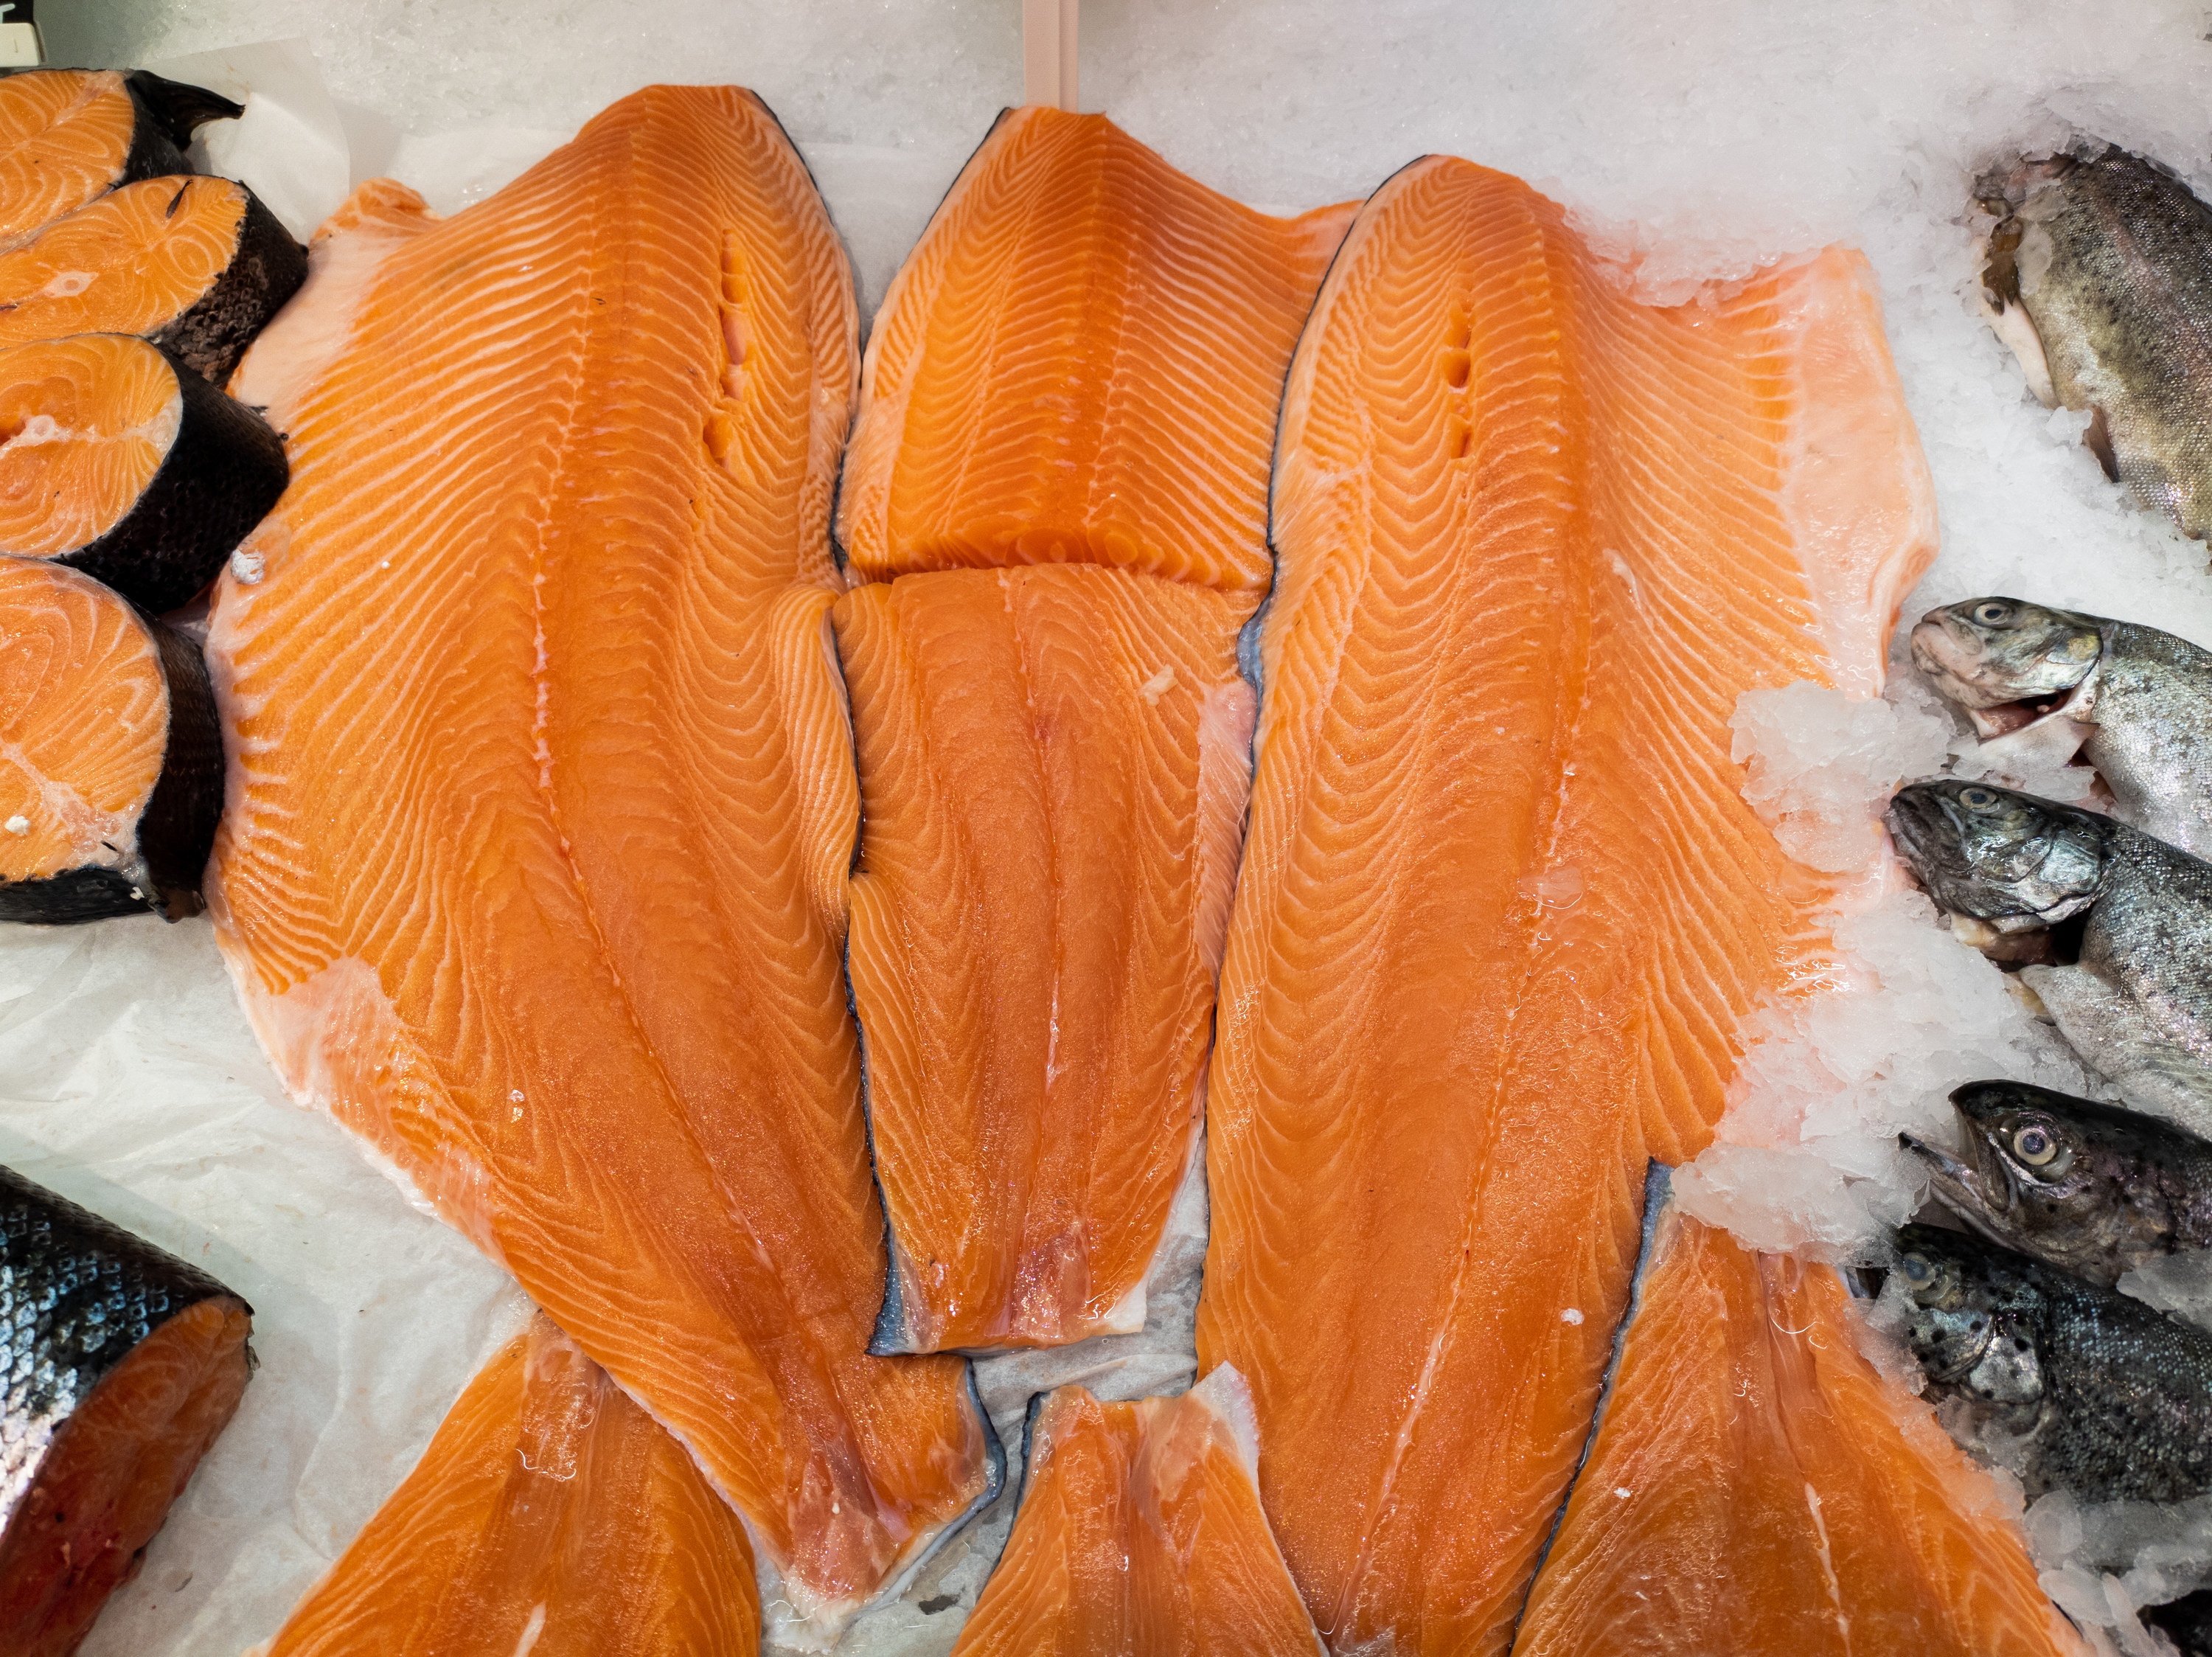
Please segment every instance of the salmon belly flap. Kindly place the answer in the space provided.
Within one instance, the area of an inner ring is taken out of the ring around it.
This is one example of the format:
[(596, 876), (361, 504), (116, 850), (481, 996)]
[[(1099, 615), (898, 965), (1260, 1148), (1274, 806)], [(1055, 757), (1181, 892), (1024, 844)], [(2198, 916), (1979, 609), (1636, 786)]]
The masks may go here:
[(1898, 601), (1934, 551), (1931, 493), (1862, 260), (1836, 250), (1670, 309), (1634, 303), (1545, 199), (1510, 177), (1434, 157), (1398, 174), (1361, 209), (1317, 302), (1289, 374), (1273, 483), (1276, 583), (1257, 645), (1261, 691), (1251, 816), (1224, 960), (1207, 1110), (1212, 1231), (1198, 1329), (1201, 1371), (1227, 1362), (1249, 1378), (1259, 1419), (1261, 1489), (1291, 1569), (1333, 1648), (1408, 1653), (1503, 1652), (1585, 1436), (1633, 1270), (1645, 1161), (1694, 1155), (1722, 1110), (1744, 1015), (1775, 997), (1823, 992), (1822, 891), (1787, 859), (1742, 799), (1727, 724), (1741, 691), (1805, 679), (1875, 691)]
[(1162, 1657), (1318, 1657), (1321, 1644), (1272, 1537), (1255, 1489), (1249, 1396), (1234, 1370), (1222, 1368), (1180, 1397), (1103, 1403), (1076, 1385), (1034, 1398), (1029, 1410), (1024, 1490), (1006, 1550), (953, 1649), (953, 1657), (1084, 1657), (1124, 1653)]
[(1514, 1647), (1515, 1657), (1686, 1657), (1713, 1652), (1825, 1654), (1907, 1651), (1932, 1657), (2052, 1657), (2087, 1649), (2041, 1592), (2019, 1526), (1999, 1511), (1994, 1487), (1947, 1436), (1925, 1405), (1879, 1372), (1857, 1349), (1863, 1330), (1832, 1267), (1751, 1251), (1668, 1206), (1658, 1213), (1618, 1366), (1589, 1456), (1532, 1592)]
[(761, 1614), (752, 1554), (741, 1521), (717, 1496), (681, 1447), (541, 1314), (468, 1385), (415, 1468), (257, 1657), (757, 1657)]
[(1030, 107), (1004, 114), (957, 180), (889, 292), (873, 332), (840, 489), (839, 534), (856, 586), (833, 618), (856, 734), (864, 828), (852, 885), (848, 975), (864, 1039), (872, 1143), (891, 1232), (892, 1266), (875, 1348), (888, 1353), (1049, 1346), (1144, 1326), (1146, 1275), (1198, 1139), (1218, 968), (1246, 807), (1253, 693), (1238, 670), (1237, 641), (1267, 587), (1267, 471), (1284, 369), (1350, 209), (1268, 218), (1197, 184), (1101, 118)]
[(240, 370), (240, 389), (287, 432), (293, 482), (222, 580), (209, 645), (234, 779), (212, 868), (210, 908), (251, 1019), (295, 1096), (330, 1109), (405, 1182), (506, 1265), (581, 1350), (695, 1456), (708, 1479), (743, 1515), (805, 1637), (821, 1642), (996, 1490), (996, 1449), (957, 1359), (883, 1361), (866, 1353), (885, 1275), (882, 1218), (867, 1164), (858, 1046), (840, 970), (855, 795), (848, 729), (829, 636), (830, 490), (855, 382), (855, 323), (843, 253), (796, 152), (763, 105), (737, 88), (653, 88), (618, 102), (514, 186), (447, 221), (389, 182), (367, 185), (319, 235), (309, 285)]

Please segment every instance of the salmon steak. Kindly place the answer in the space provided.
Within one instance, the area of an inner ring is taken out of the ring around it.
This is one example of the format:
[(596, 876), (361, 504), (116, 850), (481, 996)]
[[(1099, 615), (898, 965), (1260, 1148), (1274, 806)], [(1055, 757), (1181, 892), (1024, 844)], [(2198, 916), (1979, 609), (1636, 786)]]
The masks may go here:
[(0, 78), (0, 245), (21, 238), (120, 186), (161, 176), (187, 174), (194, 170), (183, 153), (199, 125), (243, 114), (243, 107), (204, 88), (171, 82), (147, 72), (56, 69), (32, 70)]
[(751, 1550), (740, 1520), (719, 1497), (681, 1447), (541, 1314), (473, 1379), (448, 1413), (419, 1463), (256, 1657), (757, 1657), (761, 1608)]
[(1222, 975), (1206, 1129), (1212, 1227), (1197, 1334), (1201, 1367), (1231, 1362), (1250, 1381), (1259, 1419), (1261, 1491), (1286, 1558), (1325, 1636), (1339, 1652), (1502, 1653), (1584, 1438), (1632, 1275), (1646, 1160), (1682, 1161), (1709, 1142), (1753, 1009), (1825, 991), (1835, 961), (1817, 918), (1833, 894), (1782, 850), (1745, 801), (1728, 723), (1741, 692), (1804, 680), (1874, 694), (1899, 602), (1935, 551), (1933, 496), (1863, 259), (1835, 249), (1668, 309), (1638, 303), (1547, 200), (1515, 179), (1452, 158), (1425, 158), (1395, 174), (1361, 210), (1322, 290), (1289, 373), (1272, 484), (1276, 581), (1255, 652), (1261, 690), (1250, 820)]
[(866, 1045), (872, 1147), (890, 1225), (892, 1265), (875, 1349), (904, 1353), (1048, 1345), (1144, 1326), (1146, 1276), (1195, 1142), (1218, 966), (1247, 803), (1253, 694), (1238, 673), (1234, 642), (1255, 599), (1091, 565), (931, 572), (856, 588), (832, 612), (851, 703), (867, 811), (852, 889), (848, 973)]
[(1075, 1385), (1031, 1399), (1022, 1498), (1005, 1551), (952, 1651), (955, 1657), (1294, 1657), (1321, 1653), (1320, 1642), (1270, 1532), (1253, 1478), (1255, 1453), (1249, 1393), (1234, 1369), (1218, 1368), (1182, 1396), (1103, 1404)]
[(856, 320), (843, 252), (800, 159), (767, 108), (741, 89), (661, 87), (622, 100), (514, 185), (448, 220), (389, 181), (368, 184), (319, 234), (311, 283), (241, 367), (237, 390), (288, 433), (291, 485), (221, 579), (209, 644), (233, 779), (210, 873), (210, 910), (251, 1020), (293, 1095), (331, 1112), (420, 1197), (507, 1267), (580, 1349), (680, 1442), (745, 1520), (802, 1638), (821, 1643), (996, 1491), (998, 1453), (959, 1359), (884, 1361), (866, 1351), (884, 1284), (884, 1221), (868, 1167), (857, 1038), (842, 982), (843, 889), (856, 822), (850, 733), (830, 642), (831, 485), (854, 390)]
[(199, 593), (281, 495), (289, 477), (283, 444), (264, 420), (157, 346), (128, 335), (88, 334), (0, 348), (0, 554), (56, 560), (93, 575), (152, 614), (175, 609)]
[(1255, 212), (1187, 177), (1104, 119), (1032, 107), (1006, 112), (961, 174), (888, 292), (868, 346), (861, 411), (845, 467), (839, 506), (839, 539), (855, 572), (874, 580), (911, 570), (1066, 562), (1098, 563), (1225, 588), (1265, 592), (1269, 563), (1262, 536), (1271, 443), (1285, 364), (1352, 209), (1345, 204), (1284, 220)]
[(1513, 1649), (1516, 1657), (1698, 1657), (1714, 1652), (1820, 1654), (1906, 1651), (1936, 1657), (2072, 1657), (2087, 1648), (2044, 1595), (2021, 1535), (1986, 1472), (1968, 1460), (1920, 1401), (1860, 1355), (1864, 1333), (1832, 1267), (1753, 1252), (1662, 1202), (1595, 1441), (1529, 1599)]
[(0, 347), (83, 332), (143, 335), (217, 385), (228, 380), (251, 340), (298, 289), (306, 273), (305, 253), (263, 204), (244, 186), (220, 179), (171, 176), (125, 186), (50, 223), (22, 244), (0, 253)]
[(147, 1548), (207, 1448), (232, 1417), (251, 1374), (251, 1307), (210, 1276), (7, 1169), (0, 1167), (0, 1331), (5, 1331), (6, 1389), (0, 1396), (0, 1648), (14, 1657), (65, 1657), (76, 1650), (110, 1594), (138, 1571)]
[(200, 911), (200, 884), (222, 807), (225, 765), (213, 695), (200, 652), (191, 642), (82, 572), (56, 564), (0, 557), (0, 920), (58, 924), (155, 911), (173, 921)]

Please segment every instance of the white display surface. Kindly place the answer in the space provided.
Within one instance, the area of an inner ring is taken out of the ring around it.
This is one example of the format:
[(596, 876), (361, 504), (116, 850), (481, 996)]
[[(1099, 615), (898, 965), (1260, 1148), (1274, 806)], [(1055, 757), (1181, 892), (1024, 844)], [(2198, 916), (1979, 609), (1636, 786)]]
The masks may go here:
[[(2093, 131), (2163, 159), (2212, 194), (2212, 20), (2204, 4), (1765, 3), (1423, 0), (1085, 0), (1080, 46), (1082, 99), (1202, 180), (1255, 204), (1288, 210), (1359, 195), (1419, 153), (1448, 150), (1523, 175), (1566, 204), (1654, 297), (1835, 240), (1865, 247), (1882, 277), (1893, 346), (1936, 480), (1946, 550), (1906, 612), (1990, 591), (2148, 622), (2212, 645), (2212, 585), (2204, 551), (2132, 507), (2076, 443), (2079, 419), (2045, 415), (1973, 308), (1968, 182), (2001, 154)], [(334, 1125), (285, 1104), (237, 1008), (206, 923), (146, 920), (0, 936), (0, 1159), (221, 1276), (255, 1304), (260, 1369), (241, 1410), (85, 1648), (91, 1657), (228, 1657), (264, 1636), (412, 1462), (461, 1385), (521, 1316), (511, 1282), (370, 1170)], [(731, 80), (754, 87), (790, 127), (854, 253), (864, 318), (996, 109), (1021, 96), (1020, 0), (46, 0), (38, 15), (52, 62), (133, 67), (205, 53), (197, 71), (220, 87), (224, 48), (292, 38), (298, 50), (237, 59), (285, 179), (256, 175), (238, 138), (210, 133), (211, 168), (237, 168), (300, 230), (349, 182), (389, 172), (450, 211), (496, 187), (613, 99), (653, 80)], [(920, 1611), (933, 1594), (971, 1604), (1005, 1514), (968, 1550), (848, 1640), (850, 1650), (935, 1654), (950, 1647), (959, 1611)], [(1182, 1384), (1195, 1232), (1182, 1239), (1167, 1331), (1102, 1389), (1130, 1393)], [(1911, 1102), (1931, 1107), (1947, 1086), (1943, 1007), (1864, 1039), (1918, 1045)], [(1013, 1420), (1040, 1364), (986, 1375), (994, 1414)]]

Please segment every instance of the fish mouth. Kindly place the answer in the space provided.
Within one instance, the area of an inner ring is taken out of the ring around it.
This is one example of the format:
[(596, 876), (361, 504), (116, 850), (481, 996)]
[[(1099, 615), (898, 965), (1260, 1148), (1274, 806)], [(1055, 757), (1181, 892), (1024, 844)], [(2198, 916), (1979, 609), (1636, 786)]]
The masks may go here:
[(1984, 1215), (2010, 1211), (2017, 1195), (2008, 1180), (2002, 1207), (1994, 1203), (1981, 1171), (1910, 1134), (1900, 1132), (1898, 1136), (1900, 1147), (1919, 1159), (1929, 1171), (1931, 1185), (1939, 1200), (1979, 1231), (1979, 1217)]
[(2042, 722), (2065, 716), (2082, 699), (2095, 674), (2096, 660), (2085, 663), (2081, 676), (2072, 685), (2057, 691), (2044, 691), (2026, 697), (2012, 697), (2001, 679), (1993, 683), (1984, 663), (1988, 654), (1981, 639), (1938, 611), (1932, 612), (1913, 628), (1910, 641), (1911, 660), (1942, 697), (1966, 714), (1978, 735), (1984, 740), (2008, 735)]
[(2055, 694), (2002, 703), (1984, 707), (1961, 704), (1978, 736), (1986, 740), (2015, 734), (2033, 726), (2068, 717), (2075, 704), (2082, 699), (2090, 678), (2086, 674), (2081, 681)]

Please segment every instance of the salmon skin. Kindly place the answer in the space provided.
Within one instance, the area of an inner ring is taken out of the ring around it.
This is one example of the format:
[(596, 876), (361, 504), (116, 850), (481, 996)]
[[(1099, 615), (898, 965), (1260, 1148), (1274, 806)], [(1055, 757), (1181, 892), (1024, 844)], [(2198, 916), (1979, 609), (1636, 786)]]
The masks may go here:
[(1322, 1650), (1270, 1532), (1253, 1480), (1255, 1453), (1249, 1393), (1234, 1369), (1220, 1368), (1182, 1396), (1103, 1404), (1077, 1385), (1032, 1398), (1025, 1422), (1024, 1477), (1019, 1508), (1005, 1551), (953, 1649), (955, 1657), (1073, 1657), (1093, 1653), (1146, 1657), (1288, 1657)]
[(1844, 1286), (1831, 1267), (1753, 1252), (1671, 1208), (1662, 1179), (1652, 1197), (1650, 1237), (1592, 1447), (1532, 1593), (1513, 1648), (1516, 1657), (1700, 1657), (1708, 1653), (1913, 1652), (1932, 1657), (2009, 1657), (2083, 1652), (2086, 1648), (2042, 1593), (2022, 1538), (1988, 1477), (1948, 1441), (1924, 1404), (1861, 1356), (1862, 1331)]
[(1265, 591), (1269, 565), (1261, 536), (1270, 447), (1284, 365), (1352, 210), (1348, 204), (1287, 220), (1261, 215), (1196, 183), (1105, 119), (1031, 107), (1005, 113), (956, 181), (889, 291), (867, 350), (861, 408), (841, 485), (839, 539), (855, 571), (870, 578), (963, 566), (1091, 561), (1239, 591)]
[(305, 252), (246, 186), (221, 179), (163, 177), (127, 185), (51, 223), (20, 247), (0, 253), (0, 347), (78, 333), (112, 332), (143, 335), (218, 386), (228, 380), (251, 340), (300, 288), (306, 273)]
[(1234, 641), (1255, 600), (1112, 569), (1063, 567), (920, 574), (859, 588), (839, 601), (833, 618), (851, 702), (866, 811), (853, 886), (848, 974), (866, 1045), (872, 1142), (890, 1234), (891, 1267), (874, 1351), (975, 1350), (1054, 1344), (1144, 1326), (1146, 1276), (1189, 1161), (1212, 1033), (1213, 996), (1249, 789), (1252, 693), (1237, 672)]
[(198, 648), (87, 576), (56, 564), (0, 557), (0, 920), (56, 924), (154, 912), (173, 921), (199, 912), (201, 880), (223, 803), (223, 757), (212, 691)]
[(0, 554), (52, 560), (92, 575), (151, 614), (176, 609), (204, 588), (238, 544), (281, 496), (289, 475), (282, 443), (263, 419), (159, 347), (131, 336), (94, 333), (0, 349)]
[(6, 1389), (0, 1408), (0, 1647), (15, 1657), (65, 1657), (79, 1645), (109, 1594), (138, 1570), (145, 1550), (205, 1450), (232, 1416), (251, 1373), (251, 1307), (213, 1277), (5, 1168), (0, 1168), (0, 1331), (5, 1331)]
[(1710, 1141), (1753, 1008), (1824, 992), (1832, 952), (1817, 922), (1834, 894), (1786, 856), (1744, 801), (1728, 722), (1743, 691), (1805, 679), (1874, 694), (1899, 602), (1935, 550), (1933, 498), (1863, 259), (1835, 249), (1669, 309), (1637, 304), (1546, 200), (1515, 179), (1448, 157), (1405, 168), (1364, 205), (1324, 284), (1290, 370), (1272, 484), (1276, 582), (1250, 657), (1261, 685), (1252, 809), (1222, 977), (1206, 1130), (1212, 1226), (1198, 1334), (1201, 1366), (1231, 1362), (1250, 1380), (1260, 1421), (1261, 1491), (1294, 1575), (1337, 1650), (1502, 1652), (1588, 1426), (1635, 1260), (1638, 1192), (1648, 1159), (1679, 1162)]
[(760, 1647), (760, 1608), (752, 1556), (741, 1521), (718, 1497), (682, 1448), (541, 1314), (470, 1382), (411, 1472), (255, 1657), (511, 1657), (522, 1651), (532, 1657), (756, 1657)]
[(998, 1454), (960, 1359), (884, 1361), (866, 1353), (884, 1278), (884, 1221), (868, 1166), (858, 1049), (841, 972), (857, 786), (828, 622), (839, 586), (827, 534), (836, 459), (856, 383), (857, 325), (843, 250), (798, 155), (764, 105), (740, 88), (661, 87), (625, 98), (504, 191), (445, 221), (388, 180), (366, 185), (317, 236), (311, 284), (254, 347), (236, 389), (286, 432), (292, 483), (220, 580), (208, 645), (234, 777), (210, 871), (210, 908), (251, 1020), (294, 1096), (331, 1111), (426, 1201), (506, 1265), (579, 1346), (686, 1447), (748, 1524), (798, 1639), (821, 1644), (996, 1491)]
[(115, 187), (151, 178), (194, 172), (184, 153), (198, 127), (211, 120), (239, 117), (243, 107), (204, 88), (170, 81), (148, 72), (34, 68), (0, 76), (0, 244), (28, 235), (51, 220), (87, 204)]

